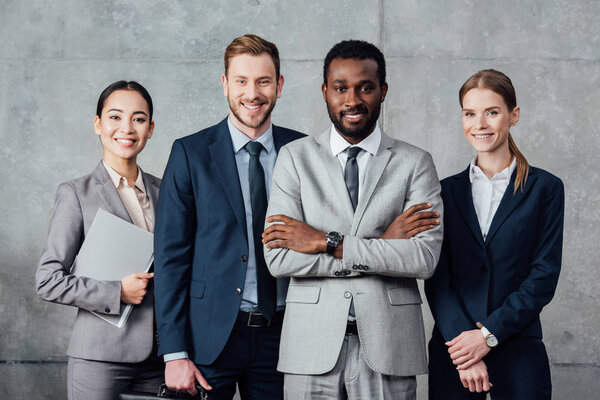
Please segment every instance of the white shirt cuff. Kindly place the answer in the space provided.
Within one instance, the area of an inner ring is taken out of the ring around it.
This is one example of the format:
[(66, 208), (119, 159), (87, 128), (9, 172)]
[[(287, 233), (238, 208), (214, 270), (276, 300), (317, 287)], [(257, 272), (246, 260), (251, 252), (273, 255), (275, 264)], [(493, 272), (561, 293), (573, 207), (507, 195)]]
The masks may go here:
[(182, 352), (170, 353), (163, 355), (164, 361), (165, 363), (169, 361), (173, 361), (173, 360), (189, 358), (188, 355), (189, 354), (185, 351), (180, 351)]

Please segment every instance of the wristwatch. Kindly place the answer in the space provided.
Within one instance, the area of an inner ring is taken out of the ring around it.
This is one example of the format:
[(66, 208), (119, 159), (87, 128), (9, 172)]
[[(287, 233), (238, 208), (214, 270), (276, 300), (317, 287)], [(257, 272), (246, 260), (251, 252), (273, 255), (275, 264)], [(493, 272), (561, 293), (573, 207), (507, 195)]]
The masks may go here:
[(486, 343), (490, 348), (494, 348), (498, 345), (498, 341), (494, 334), (493, 334), (479, 322), (477, 322), (476, 325), (481, 331), (483, 336)]
[(339, 232), (331, 231), (326, 234), (327, 245), (326, 252), (327, 254), (334, 255), (336, 247), (337, 247), (342, 240), (343, 239), (343, 235)]

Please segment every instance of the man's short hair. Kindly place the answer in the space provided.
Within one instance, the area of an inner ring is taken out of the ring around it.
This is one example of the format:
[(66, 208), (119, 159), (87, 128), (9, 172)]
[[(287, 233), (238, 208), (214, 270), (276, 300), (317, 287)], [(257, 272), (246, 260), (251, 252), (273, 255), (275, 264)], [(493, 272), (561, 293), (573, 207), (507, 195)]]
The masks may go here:
[(280, 62), (278, 49), (275, 44), (253, 34), (245, 34), (245, 35), (235, 38), (227, 47), (224, 54), (224, 59), (225, 75), (227, 75), (230, 58), (243, 54), (258, 55), (265, 53), (271, 56), (275, 67), (277, 81), (280, 75)]
[(325, 57), (323, 72), (324, 84), (327, 85), (327, 82), (329, 67), (332, 61), (337, 58), (347, 59), (351, 59), (351, 58), (363, 60), (371, 59), (377, 62), (377, 74), (379, 82), (381, 86), (386, 82), (386, 70), (384, 57), (380, 50), (374, 45), (368, 42), (360, 40), (345, 40), (334, 45)]

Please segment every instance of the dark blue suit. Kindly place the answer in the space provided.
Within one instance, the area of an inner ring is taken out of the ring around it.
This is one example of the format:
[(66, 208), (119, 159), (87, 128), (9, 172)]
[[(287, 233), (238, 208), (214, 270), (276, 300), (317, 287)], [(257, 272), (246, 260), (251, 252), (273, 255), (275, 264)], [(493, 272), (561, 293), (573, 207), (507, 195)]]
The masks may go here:
[[(200, 365), (211, 365), (223, 351), (230, 336), (239, 311), (242, 298), (238, 289), (244, 287), (247, 265), (248, 245), (245, 212), (230, 132), (226, 119), (216, 125), (174, 142), (165, 172), (157, 209), (155, 232), (155, 305), (157, 326), (159, 337), (159, 354), (164, 354), (187, 351), (191, 360)], [(276, 150), (287, 143), (300, 137), (301, 133), (273, 125), (273, 137)]]
[(471, 398), (467, 389), (463, 388), (444, 344), (464, 331), (476, 329), (475, 323), (480, 322), (498, 338), (500, 344), (484, 357), (493, 387), (490, 393), (493, 399), (526, 399), (549, 398), (551, 388), (547, 356), (542, 341), (542, 330), (539, 315), (542, 309), (553, 298), (561, 267), (564, 206), (564, 188), (560, 179), (543, 170), (531, 167), (524, 187), (513, 194), (516, 169), (513, 173), (484, 242), (474, 207), (468, 169), (441, 182), (444, 207), (444, 239), (440, 261), (433, 277), (425, 283), (426, 295), (436, 323), (430, 343), (429, 379), (430, 398), (439, 399)]

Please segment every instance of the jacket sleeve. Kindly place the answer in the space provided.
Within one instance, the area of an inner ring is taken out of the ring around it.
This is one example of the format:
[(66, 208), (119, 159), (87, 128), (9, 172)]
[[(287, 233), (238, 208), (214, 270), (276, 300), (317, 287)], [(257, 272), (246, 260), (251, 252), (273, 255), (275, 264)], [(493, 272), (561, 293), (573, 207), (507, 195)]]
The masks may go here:
[(72, 266), (84, 239), (83, 215), (75, 187), (70, 183), (63, 183), (57, 189), (56, 198), (46, 243), (36, 273), (36, 289), (39, 296), (46, 301), (78, 307), (85, 310), (108, 314), (116, 315), (120, 314), (121, 281), (101, 281), (86, 277), (77, 277), (71, 273)]
[[(264, 252), (266, 263), (272, 275), (276, 277), (335, 277), (335, 272), (342, 268), (342, 261), (326, 253), (312, 254), (306, 254), (283, 248), (269, 249), (265, 247)], [(271, 215), (282, 214), (301, 221), (305, 221), (300, 192), (300, 178), (294, 166), (293, 159), (287, 147), (283, 146), (280, 150), (273, 173), (267, 216)], [(266, 223), (267, 228), (272, 223)]]
[(531, 263), (530, 272), (517, 289), (506, 298), (501, 306), (481, 322), (487, 329), (495, 335), (500, 343), (522, 330), (535, 319), (539, 316), (544, 306), (553, 298), (557, 284), (561, 267), (562, 255), (564, 211), (564, 186), (560, 179), (556, 178), (541, 197), (546, 200), (539, 208), (541, 215), (538, 231), (539, 236), (536, 241)]
[[(432, 276), (438, 261), (443, 237), (443, 226), (441, 225), (430, 230), (425, 231), (409, 239), (386, 240), (382, 239), (369, 239), (350, 236), (344, 238), (344, 249), (343, 264), (346, 269), (351, 269), (353, 265), (363, 265), (368, 267), (366, 273), (400, 277), (408, 277), (426, 279)], [(429, 153), (423, 153), (415, 165), (412, 174), (404, 203), (403, 211), (416, 204), (427, 202), (432, 202), (432, 210), (439, 211), (443, 219), (443, 206), (440, 195), (440, 184), (433, 161)]]
[(154, 288), (156, 321), (159, 338), (159, 355), (189, 350), (188, 329), (188, 295), (194, 248), (194, 234), (196, 230), (195, 200), (186, 151), (180, 141), (176, 140), (173, 145), (167, 166), (162, 181), (157, 210), (154, 241), (155, 257), (155, 290)]

